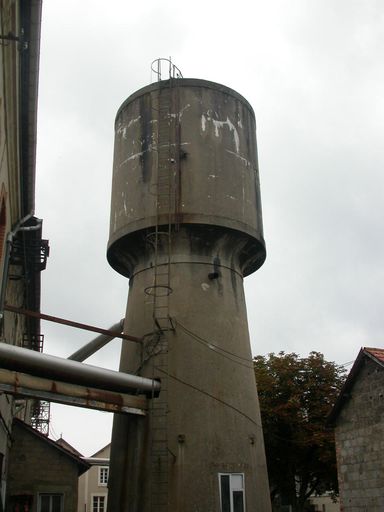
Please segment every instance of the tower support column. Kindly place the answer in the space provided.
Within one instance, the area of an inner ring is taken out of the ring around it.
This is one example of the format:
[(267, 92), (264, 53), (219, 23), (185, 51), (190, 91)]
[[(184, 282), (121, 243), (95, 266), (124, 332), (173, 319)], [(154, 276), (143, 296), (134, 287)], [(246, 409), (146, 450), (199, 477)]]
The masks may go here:
[[(233, 247), (228, 247), (225, 240), (207, 241), (211, 254), (193, 253), (193, 237), (189, 229), (181, 229), (172, 239), (174, 259), (170, 264), (171, 288), (169, 312), (174, 329), (160, 335), (154, 328), (151, 296), (144, 292), (152, 285), (153, 273), (149, 258), (139, 264), (131, 279), (125, 329), (133, 335), (146, 335), (142, 348), (136, 344), (125, 344), (121, 356), (121, 370), (161, 380), (162, 390), (158, 398), (153, 398), (148, 416), (144, 419), (116, 417), (114, 425), (111, 460), (111, 482), (109, 494), (109, 510), (127, 510), (134, 512), (152, 512), (162, 510), (177, 512), (220, 511), (220, 501), (227, 495), (231, 499), (243, 500), (247, 509), (227, 509), (266, 512), (270, 510), (268, 485), (259, 408), (249, 340), (242, 276), (233, 259)], [(163, 435), (167, 456), (155, 458), (153, 438)], [(167, 502), (165, 509), (156, 504), (157, 500)]]

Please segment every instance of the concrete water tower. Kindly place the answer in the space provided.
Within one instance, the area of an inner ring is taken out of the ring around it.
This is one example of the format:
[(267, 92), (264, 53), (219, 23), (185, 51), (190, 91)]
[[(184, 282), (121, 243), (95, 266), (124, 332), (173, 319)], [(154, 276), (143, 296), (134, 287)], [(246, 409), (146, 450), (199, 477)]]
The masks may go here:
[(242, 279), (263, 265), (265, 256), (260, 199), (254, 112), (248, 102), (236, 92), (222, 85), (202, 80), (171, 77), (138, 90), (121, 105), (116, 117), (110, 236), (107, 256), (111, 266), (129, 279), (129, 293), (124, 332), (144, 339), (141, 345), (126, 342), (122, 349), (120, 370), (161, 380), (161, 393), (151, 399), (147, 417), (116, 415), (113, 428), (108, 510), (138, 512), (270, 512), (270, 502), (263, 439), (250, 345)]

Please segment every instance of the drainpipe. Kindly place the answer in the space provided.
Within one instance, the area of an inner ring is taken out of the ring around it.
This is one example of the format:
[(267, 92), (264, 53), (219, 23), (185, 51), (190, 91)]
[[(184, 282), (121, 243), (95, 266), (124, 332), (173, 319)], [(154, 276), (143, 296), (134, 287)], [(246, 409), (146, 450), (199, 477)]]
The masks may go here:
[(1, 286), (0, 291), (0, 328), (2, 328), (4, 319), (4, 308), (7, 285), (9, 272), (9, 267), (12, 245), (14, 238), (19, 231), (34, 231), (39, 229), (42, 223), (42, 219), (36, 219), (36, 225), (32, 226), (21, 226), (26, 222), (33, 216), (33, 211), (18, 222), (13, 229), (8, 234), (6, 238), (6, 244), (4, 262), (4, 266)]

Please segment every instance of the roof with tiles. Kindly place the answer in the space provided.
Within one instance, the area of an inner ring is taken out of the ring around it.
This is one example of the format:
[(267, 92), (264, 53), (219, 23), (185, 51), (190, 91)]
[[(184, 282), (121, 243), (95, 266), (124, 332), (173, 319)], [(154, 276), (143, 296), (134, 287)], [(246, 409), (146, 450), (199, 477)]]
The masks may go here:
[(335, 403), (326, 421), (328, 426), (334, 426), (337, 420), (339, 413), (350, 396), (350, 392), (357, 377), (367, 358), (373, 361), (380, 366), (384, 368), (384, 349), (369, 347), (362, 347), (355, 361)]
[(363, 349), (362, 350), (368, 355), (372, 356), (379, 361), (384, 364), (384, 349), (374, 348), (367, 347), (363, 347)]

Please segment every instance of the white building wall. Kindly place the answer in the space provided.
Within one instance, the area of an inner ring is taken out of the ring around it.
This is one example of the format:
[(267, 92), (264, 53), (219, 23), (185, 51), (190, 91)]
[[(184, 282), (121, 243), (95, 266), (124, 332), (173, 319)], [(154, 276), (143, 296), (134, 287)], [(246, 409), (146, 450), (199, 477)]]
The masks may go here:
[(105, 482), (105, 472), (109, 473), (110, 444), (85, 460), (93, 465), (88, 471), (79, 477), (78, 504), (78, 512), (93, 512), (93, 503), (94, 497), (104, 497), (104, 500), (98, 500), (100, 501), (104, 501), (104, 510), (100, 502), (100, 508), (94, 512), (98, 512), (106, 512), (106, 507), (108, 496), (108, 491), (107, 482)]

